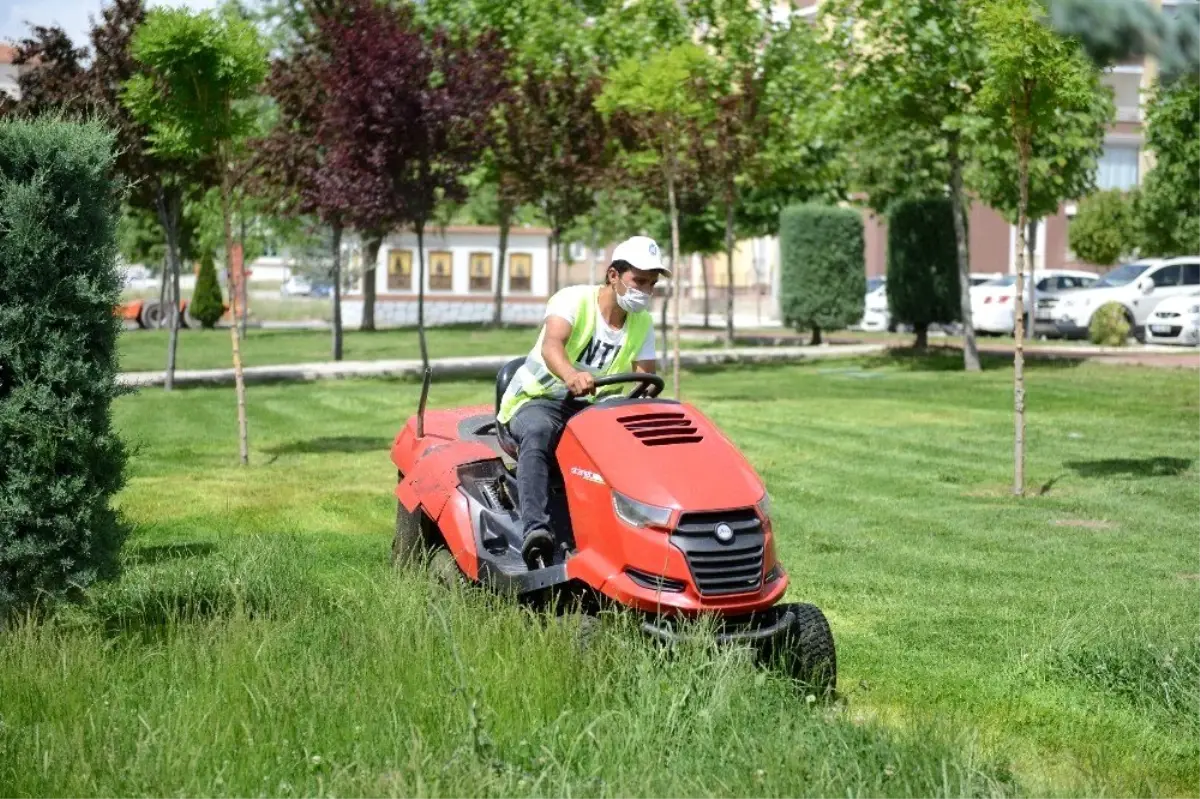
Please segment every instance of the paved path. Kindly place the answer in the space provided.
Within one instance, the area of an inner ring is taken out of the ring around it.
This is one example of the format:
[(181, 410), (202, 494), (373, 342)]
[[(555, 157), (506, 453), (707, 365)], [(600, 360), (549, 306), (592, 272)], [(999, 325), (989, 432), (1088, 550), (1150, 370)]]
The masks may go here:
[[(362, 361), (321, 362), (245, 367), (243, 376), (247, 382), (304, 381), (366, 377), (421, 377), (422, 367), (420, 360), (376, 360)], [(754, 347), (726, 350), (690, 350), (681, 352), (681, 362), (686, 367), (726, 364), (749, 364), (784, 363), (880, 353), (886, 349), (885, 344), (852, 344), (814, 347)], [(466, 377), (493, 376), (506, 363), (518, 354), (433, 359), (431, 366), (435, 377)], [(206, 370), (176, 370), (175, 381), (176, 386), (227, 385), (234, 383), (233, 368)], [(121, 374), (118, 381), (125, 386), (158, 386), (164, 384), (164, 372), (135, 372)]]

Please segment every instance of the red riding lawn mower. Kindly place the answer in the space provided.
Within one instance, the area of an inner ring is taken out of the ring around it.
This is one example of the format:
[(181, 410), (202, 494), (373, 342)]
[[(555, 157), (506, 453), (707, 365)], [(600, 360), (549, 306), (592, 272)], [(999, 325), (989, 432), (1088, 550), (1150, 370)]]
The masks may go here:
[(628, 383), (633, 387), (626, 395), (588, 405), (569, 420), (555, 451), (559, 469), (550, 488), (557, 549), (531, 570), (520, 556), (523, 538), (515, 473), (517, 446), (496, 414), (506, 387), (524, 358), (506, 363), (496, 379), (496, 405), (425, 412), (431, 376), (426, 371), (418, 412), (395, 437), (390, 456), (398, 471), (396, 528), (391, 560), (399, 567), (423, 558), (445, 580), (463, 580), (541, 607), (564, 607), (563, 599), (592, 613), (616, 605), (637, 613), (643, 633), (669, 644), (686, 635), (679, 621), (706, 616), (719, 643), (750, 644), (760, 662), (769, 663), (824, 693), (836, 688), (836, 656), (832, 632), (821, 610), (810, 604), (782, 603), (789, 579), (776, 557), (767, 491), (759, 476), (728, 438), (692, 405), (658, 397), (664, 384), (657, 374), (629, 373), (596, 378), (596, 387)]

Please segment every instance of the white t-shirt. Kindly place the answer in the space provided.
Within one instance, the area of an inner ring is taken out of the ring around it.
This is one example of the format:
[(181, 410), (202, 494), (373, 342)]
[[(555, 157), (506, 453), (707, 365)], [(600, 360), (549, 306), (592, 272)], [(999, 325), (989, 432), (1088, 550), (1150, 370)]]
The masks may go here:
[[(580, 285), (562, 289), (550, 299), (545, 317), (557, 316), (574, 325), (582, 293), (590, 292), (596, 307), (595, 313), (596, 323), (591, 342), (585, 347), (573, 367), (598, 375), (610, 364), (625, 341), (627, 325), (619, 329), (612, 328), (601, 315), (598, 305), (598, 287), (594, 285)], [(634, 361), (652, 361), (656, 358), (653, 319), (640, 351), (634, 356)]]

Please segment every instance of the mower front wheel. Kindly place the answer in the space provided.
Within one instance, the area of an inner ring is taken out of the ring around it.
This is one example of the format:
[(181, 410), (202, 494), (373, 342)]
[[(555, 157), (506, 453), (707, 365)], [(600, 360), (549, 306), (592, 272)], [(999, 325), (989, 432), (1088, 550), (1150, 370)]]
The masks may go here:
[(795, 618), (787, 631), (773, 642), (764, 653), (774, 666), (784, 671), (787, 675), (804, 684), (818, 697), (828, 697), (833, 695), (836, 689), (836, 651), (832, 631), (825, 616), (819, 608), (811, 604), (797, 603), (780, 608), (781, 613), (789, 609)]
[(408, 511), (398, 499), (394, 537), (391, 555), (391, 561), (394, 568), (403, 568), (412, 563), (421, 552), (424, 546), (424, 538), (422, 530), (422, 513), (419, 508), (413, 512)]

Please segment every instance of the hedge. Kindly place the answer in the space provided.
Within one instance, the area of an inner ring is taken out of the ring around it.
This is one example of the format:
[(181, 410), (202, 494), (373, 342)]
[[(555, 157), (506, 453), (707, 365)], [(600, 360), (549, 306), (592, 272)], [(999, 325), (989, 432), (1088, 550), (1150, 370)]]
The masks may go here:
[(935, 324), (946, 324), (960, 320), (961, 314), (960, 290), (956, 256), (956, 241), (950, 200), (945, 198), (928, 198), (899, 201), (889, 209), (887, 272), (886, 290), (890, 312), (895, 321), (913, 326), (917, 336), (916, 347), (925, 347), (928, 326)]
[(111, 426), (111, 403), (118, 393), (116, 344), (120, 323), (113, 310), (120, 296), (115, 233), (119, 209), (113, 170), (113, 137), (99, 122), (73, 123), (44, 119), (0, 122), (0, 621), (14, 612), (74, 594), (97, 579), (115, 576), (127, 529), (109, 503), (122, 484), (127, 451)]
[(784, 208), (780, 220), (781, 273), (781, 311), (785, 324), (798, 328), (812, 328), (814, 343), (819, 343), (822, 330), (846, 328), (863, 315), (866, 289), (863, 226), (860, 214), (851, 209), (805, 204)]

